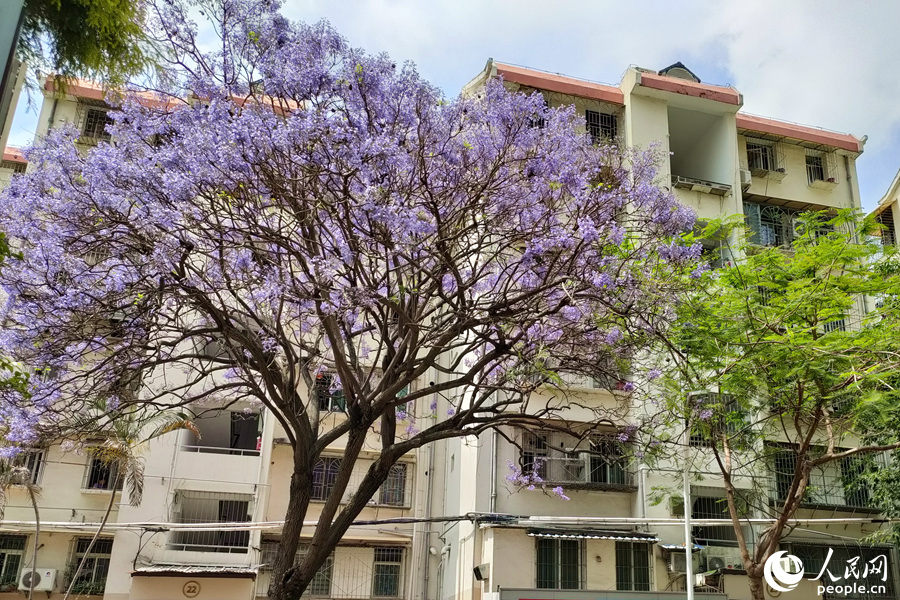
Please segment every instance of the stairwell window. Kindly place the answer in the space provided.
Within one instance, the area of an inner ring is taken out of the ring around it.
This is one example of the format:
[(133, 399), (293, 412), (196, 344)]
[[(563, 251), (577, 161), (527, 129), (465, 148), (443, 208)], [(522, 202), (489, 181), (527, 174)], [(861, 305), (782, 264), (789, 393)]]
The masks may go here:
[(19, 535), (0, 535), (0, 591), (8, 591), (15, 590), (17, 586), (17, 579), (25, 552), (27, 537)]
[(540, 589), (583, 589), (585, 578), (585, 546), (583, 540), (547, 538), (537, 537), (536, 542), (536, 587)]
[(402, 572), (404, 548), (392, 547), (375, 547), (374, 552), (372, 597), (399, 597), (401, 593)]
[(66, 587), (71, 584), (76, 569), (83, 557), (87, 556), (85, 563), (73, 586), (73, 595), (100, 595), (104, 593), (109, 567), (113, 542), (112, 538), (98, 538), (88, 554), (87, 550), (91, 541), (91, 537), (80, 537), (75, 540), (74, 550), (70, 558), (66, 574)]

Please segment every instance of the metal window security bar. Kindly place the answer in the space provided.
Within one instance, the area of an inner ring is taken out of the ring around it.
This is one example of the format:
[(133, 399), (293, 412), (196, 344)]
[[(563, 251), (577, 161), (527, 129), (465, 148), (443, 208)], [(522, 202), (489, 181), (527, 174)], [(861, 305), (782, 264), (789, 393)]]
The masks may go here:
[(585, 114), (586, 128), (594, 144), (614, 142), (617, 137), (617, 119), (615, 114), (607, 113), (591, 110), (586, 110)]
[(574, 487), (604, 489), (629, 488), (634, 485), (633, 470), (624, 448), (614, 435), (596, 436), (580, 441), (574, 437), (559, 433), (537, 433), (529, 432), (524, 434), (522, 450), (522, 465), (525, 473), (536, 472), (546, 483), (558, 483)]
[(30, 482), (34, 485), (39, 485), (45, 461), (45, 450), (41, 449), (34, 449), (21, 452), (12, 461), (12, 465), (16, 467), (23, 467), (29, 470), (30, 476)]
[(319, 374), (316, 379), (315, 386), (318, 405), (320, 411), (335, 412), (346, 412), (346, 399), (342, 390), (333, 388), (334, 380), (333, 374)]
[[(815, 468), (811, 473), (803, 501), (803, 506), (819, 506), (860, 510), (871, 510), (870, 496), (865, 477), (866, 472), (882, 463), (881, 457), (848, 457)], [(774, 474), (771, 490), (771, 500), (776, 503), (783, 503), (790, 489), (796, 466), (797, 456), (791, 449), (775, 450), (773, 457), (773, 468)]]
[(586, 563), (584, 540), (536, 538), (536, 587), (540, 589), (580, 589), (584, 588)]
[(846, 319), (843, 318), (831, 321), (830, 321), (823, 324), (823, 330), (825, 333), (829, 333), (837, 331), (842, 331), (842, 332), (847, 330), (846, 323)]
[(650, 591), (650, 573), (651, 569), (650, 552), (650, 545), (644, 542), (618, 541), (615, 543), (616, 559), (616, 589), (622, 591)]
[(13, 172), (18, 174), (25, 173), (27, 169), (27, 164), (13, 161), (3, 161), (0, 164), (0, 168), (12, 170)]
[(826, 175), (824, 157), (821, 153), (813, 153), (807, 152), (806, 157), (806, 167), (809, 184), (815, 181), (825, 181)]
[[(250, 508), (253, 496), (245, 494), (206, 492), (187, 490), (181, 490), (176, 493), (175, 503), (171, 521), (178, 523), (212, 523), (247, 522), (251, 521)], [(223, 528), (222, 530), (206, 531), (172, 531), (169, 535), (169, 548), (176, 550), (203, 552), (232, 553), (248, 553), (250, 532)]]
[[(406, 548), (398, 546), (364, 547), (338, 546), (316, 573), (308, 588), (304, 593), (304, 597), (317, 597), (359, 599), (380, 598), (399, 598), (403, 595), (405, 570)], [(271, 581), (271, 572), (278, 541), (265, 540), (261, 548), (261, 558), (262, 562), (256, 588), (256, 597), (265, 597)], [(295, 560), (296, 565), (302, 560), (305, 554), (305, 548), (301, 547)]]
[(108, 116), (108, 111), (100, 108), (88, 108), (86, 112), (82, 133), (83, 137), (95, 140), (110, 140), (111, 136), (106, 130), (106, 126), (114, 123), (112, 119)]
[(121, 490), (123, 485), (122, 479), (119, 475), (119, 467), (117, 462), (107, 462), (103, 459), (89, 453), (87, 463), (82, 483), (82, 490)]
[(27, 536), (19, 535), (0, 535), (0, 591), (11, 591), (17, 588), (17, 579), (20, 569), (23, 565), (23, 559), (26, 549)]
[(378, 495), (379, 498), (378, 503), (382, 505), (401, 506), (406, 506), (408, 503), (406, 499), (407, 477), (407, 465), (403, 463), (398, 463), (391, 467), (388, 477), (382, 485)]
[[(73, 594), (80, 595), (102, 595), (104, 591), (110, 562), (113, 542), (113, 538), (99, 538), (95, 542), (73, 587)], [(72, 578), (91, 541), (91, 537), (80, 537), (74, 539), (74, 547), (66, 571), (64, 580), (66, 588), (72, 583)]]
[(883, 227), (881, 231), (881, 244), (884, 246), (892, 246), (896, 244), (896, 233), (893, 216), (890, 207), (880, 213), (877, 218), (877, 222)]

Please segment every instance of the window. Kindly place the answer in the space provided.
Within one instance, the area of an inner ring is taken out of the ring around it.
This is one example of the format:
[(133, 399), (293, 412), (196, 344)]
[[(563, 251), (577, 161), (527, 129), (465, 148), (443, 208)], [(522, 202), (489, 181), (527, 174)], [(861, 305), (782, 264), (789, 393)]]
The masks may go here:
[(616, 589), (622, 591), (650, 591), (650, 544), (641, 542), (616, 541)]
[(608, 113), (603, 113), (598, 111), (586, 110), (585, 112), (586, 128), (594, 144), (614, 142), (617, 136), (617, 122), (616, 115)]
[(732, 443), (736, 442), (735, 437), (745, 426), (741, 405), (729, 394), (723, 394), (711, 393), (693, 393), (690, 398), (697, 412), (712, 411), (708, 419), (702, 422), (694, 422), (689, 442), (691, 446), (702, 447), (711, 447), (722, 434), (726, 435)]
[(774, 455), (773, 463), (775, 479), (775, 500), (779, 503), (783, 503), (787, 498), (796, 471), (797, 461), (797, 455), (791, 450), (785, 449), (783, 450), (777, 450)]
[(346, 412), (346, 401), (342, 389), (333, 389), (334, 377), (329, 374), (318, 374), (316, 380), (316, 393), (319, 409), (320, 411), (335, 412)]
[(339, 458), (321, 458), (314, 467), (313, 472), (313, 483), (311, 491), (311, 500), (326, 501), (333, 491), (342, 460)]
[[(179, 523), (238, 523), (250, 521), (250, 504), (252, 496), (245, 494), (180, 490), (176, 494), (175, 505), (173, 509), (172, 521)], [(175, 550), (244, 554), (248, 552), (250, 532), (231, 528), (225, 526), (221, 529), (209, 531), (189, 530), (175, 530), (170, 533), (170, 547)]]
[(521, 462), (523, 475), (536, 475), (549, 484), (557, 483), (584, 488), (599, 488), (613, 486), (629, 486), (633, 484), (631, 471), (625, 447), (616, 439), (615, 435), (597, 435), (584, 439), (561, 433), (538, 433), (528, 432), (523, 436)]
[[(732, 545), (738, 540), (735, 531), (732, 525), (713, 525), (711, 526), (693, 526), (692, 532), (695, 542), (702, 545), (713, 543), (713, 545)], [(724, 496), (712, 497), (701, 496), (692, 499), (692, 519), (723, 519), (730, 518), (727, 502)], [(714, 544), (723, 540), (726, 544)]]
[(113, 120), (108, 115), (107, 110), (96, 108), (89, 108), (87, 112), (82, 133), (84, 137), (99, 140), (108, 140), (112, 137), (106, 130), (106, 126), (113, 124)]
[(748, 166), (751, 171), (774, 171), (777, 169), (775, 148), (772, 144), (762, 140), (752, 140), (748, 139), (746, 145), (747, 150)]
[(0, 168), (12, 170), (13, 172), (18, 174), (25, 173), (27, 168), (27, 163), (25, 163), (14, 161), (2, 161), (2, 164), (0, 164)]
[(74, 551), (67, 567), (66, 586), (70, 584), (79, 563), (84, 556), (88, 557), (73, 587), (73, 595), (102, 595), (104, 591), (108, 572), (113, 541), (111, 538), (101, 538), (97, 539), (89, 554), (85, 554), (91, 540), (90, 536), (75, 539)]
[(540, 589), (582, 589), (584, 582), (585, 560), (585, 549), (583, 540), (578, 540), (547, 538), (537, 537), (536, 542), (536, 587)]
[(401, 593), (401, 586), (403, 555), (403, 549), (394, 547), (375, 547), (374, 552), (373, 579), (373, 597), (399, 597)]
[(823, 329), (825, 333), (829, 333), (837, 331), (846, 331), (846, 323), (845, 319), (841, 318), (836, 320), (830, 321), (823, 324)]
[(547, 436), (542, 434), (525, 433), (522, 454), (522, 467), (523, 473), (528, 474), (535, 473), (541, 477), (546, 479), (546, 462), (549, 452), (547, 442)]
[(379, 495), (379, 504), (386, 505), (401, 506), (405, 506), (405, 494), (407, 478), (407, 464), (400, 463), (392, 466), (388, 477), (381, 487)]
[(25, 552), (27, 539), (26, 536), (13, 535), (0, 535), (0, 591), (7, 591), (17, 589), (17, 579)]
[(841, 483), (843, 489), (844, 505), (854, 507), (870, 507), (870, 495), (865, 476), (874, 462), (871, 456), (851, 456), (840, 460)]
[(777, 206), (744, 202), (744, 212), (750, 232), (750, 243), (763, 246), (785, 247), (790, 246), (793, 239), (793, 219), (797, 212)]
[(628, 484), (627, 458), (621, 446), (615, 439), (607, 437), (593, 439), (590, 443), (590, 453), (588, 457), (590, 466), (589, 483), (616, 484)]
[(808, 151), (806, 155), (806, 167), (809, 183), (813, 183), (815, 181), (825, 181), (825, 164), (823, 155), (820, 153), (813, 153)]
[[(855, 508), (866, 508), (871, 507), (869, 492), (866, 482), (865, 474), (880, 464), (880, 457), (871, 456), (854, 456), (817, 466), (811, 471), (802, 504), (806, 505)], [(783, 503), (787, 497), (796, 468), (798, 457), (789, 447), (775, 450), (774, 457), (774, 467), (775, 475), (773, 495), (776, 502)]]
[(893, 246), (896, 242), (896, 231), (895, 231), (893, 215), (890, 207), (879, 214), (876, 221), (882, 226), (881, 233), (881, 244), (884, 246)]
[(30, 474), (30, 483), (34, 485), (39, 485), (45, 461), (45, 450), (41, 449), (33, 449), (23, 451), (15, 457), (12, 461), (13, 466), (27, 468)]
[(114, 461), (109, 462), (90, 453), (82, 485), (82, 489), (106, 490), (122, 490), (122, 482), (118, 472), (118, 463)]

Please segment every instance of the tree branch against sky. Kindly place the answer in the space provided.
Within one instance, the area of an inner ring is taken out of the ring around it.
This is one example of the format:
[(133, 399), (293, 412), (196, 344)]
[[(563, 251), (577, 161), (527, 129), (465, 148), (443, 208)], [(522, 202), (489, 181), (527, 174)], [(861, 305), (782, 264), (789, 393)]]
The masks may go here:
[[(155, 107), (126, 100), (111, 129), (114, 141), (81, 154), (72, 129), (54, 129), (29, 156), (33, 169), (0, 194), (0, 226), (23, 252), (0, 273), (8, 298), (0, 349), (21, 362), (56, 374), (34, 380), (27, 395), (7, 390), (0, 405), (10, 443), (31, 444), (82, 407), (78, 398), (102, 398), (111, 412), (126, 408), (221, 407), (252, 400), (278, 422), (292, 449), (289, 501), (269, 597), (296, 600), (400, 457), (426, 444), (502, 426), (534, 427), (547, 417), (566, 418), (566, 402), (529, 400), (540, 379), (558, 371), (618, 377), (613, 366), (666, 328), (674, 314), (669, 305), (697, 257), (697, 246), (684, 246), (676, 236), (693, 226), (694, 216), (655, 184), (654, 154), (622, 153), (612, 147), (593, 147), (571, 108), (547, 109), (539, 95), (508, 94), (500, 82), (490, 82), (479, 97), (446, 100), (409, 66), (353, 48), (326, 24), (304, 25), (283, 20), (274, 2), (231, 1), (209, 14), (222, 39), (211, 53), (199, 50), (184, 6), (163, 2), (152, 7), (157, 37), (168, 40), (173, 70)], [(334, 486), (313, 530), (303, 530), (316, 464), (326, 447), (342, 438), (345, 450)], [(317, 383), (324, 373), (344, 395), (346, 415), (326, 428)], [(378, 453), (348, 501), (341, 501), (367, 442), (377, 437)], [(293, 565), (302, 533), (310, 537), (304, 560)], [(447, 409), (437, 416), (430, 401), (437, 396)], [(596, 421), (613, 419), (596, 408)], [(140, 393), (125, 392), (139, 379)]]
[[(895, 298), (900, 290), (899, 278), (876, 267), (880, 245), (859, 242), (873, 227), (850, 212), (835, 216), (805, 215), (790, 250), (747, 246), (739, 250), (747, 255), (733, 266), (705, 274), (700, 283), (680, 304), (678, 324), (669, 340), (670, 357), (667, 385), (673, 417), (669, 423), (681, 444), (685, 421), (690, 419), (692, 436), (703, 441), (695, 452), (694, 471), (711, 471), (723, 484), (726, 501), (722, 516), (731, 519), (755, 600), (764, 598), (763, 566), (794, 526), (792, 522), (799, 509), (810, 506), (822, 491), (811, 475), (830, 465), (841, 473), (844, 492), (861, 489), (878, 456), (900, 447), (900, 415), (892, 377), (900, 365), (900, 322), (890, 304), (866, 314), (862, 296)], [(745, 519), (755, 513), (774, 520), (753, 539), (745, 537)], [(728, 226), (714, 221), (701, 236), (727, 240)]]

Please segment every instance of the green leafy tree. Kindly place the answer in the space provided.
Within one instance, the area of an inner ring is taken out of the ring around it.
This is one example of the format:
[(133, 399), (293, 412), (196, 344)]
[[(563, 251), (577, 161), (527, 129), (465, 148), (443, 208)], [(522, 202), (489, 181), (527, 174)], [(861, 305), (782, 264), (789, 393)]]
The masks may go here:
[(26, 0), (18, 47), (19, 59), (35, 68), (52, 71), (65, 77), (88, 76), (119, 83), (129, 76), (141, 72), (149, 63), (148, 45), (144, 33), (144, 3), (139, 0)]
[[(823, 214), (809, 214), (798, 223), (791, 249), (749, 247), (731, 248), (740, 259), (729, 268), (704, 273), (679, 308), (679, 325), (667, 342), (670, 355), (665, 381), (673, 446), (681, 457), (689, 437), (694, 468), (713, 472), (724, 488), (723, 518), (731, 519), (754, 600), (764, 599), (763, 566), (789, 532), (798, 509), (819, 505), (867, 505), (870, 497), (863, 480), (882, 454), (900, 447), (900, 407), (895, 386), (889, 384), (900, 365), (900, 324), (896, 311), (879, 308), (867, 313), (865, 298), (895, 297), (900, 289), (899, 276), (874, 267), (881, 247), (859, 242), (873, 225), (858, 222), (857, 214), (843, 213), (832, 219)], [(738, 237), (729, 231), (736, 223), (714, 222), (696, 237), (724, 240)], [(752, 529), (745, 519), (751, 515), (772, 519), (763, 529)], [(825, 470), (838, 476), (820, 477)], [(823, 489), (830, 482), (837, 490)]]

